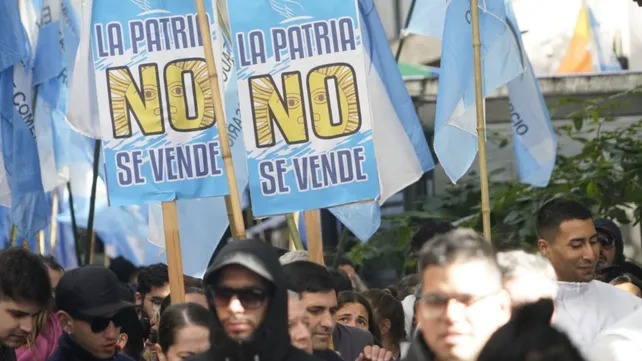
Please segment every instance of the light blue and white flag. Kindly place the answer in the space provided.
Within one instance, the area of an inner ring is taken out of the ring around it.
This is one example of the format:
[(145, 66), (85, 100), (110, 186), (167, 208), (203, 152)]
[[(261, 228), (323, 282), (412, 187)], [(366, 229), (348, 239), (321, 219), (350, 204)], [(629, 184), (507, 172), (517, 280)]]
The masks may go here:
[(359, 0), (359, 10), (363, 29), (362, 33), (367, 56), (366, 68), (373, 118), (374, 143), (381, 189), (381, 197), (379, 202), (360, 203), (331, 208), (330, 211), (361, 240), (368, 240), (380, 226), (380, 213), (379, 204), (418, 180), (425, 173), (434, 168), (434, 162), (424, 132), (412, 101), (406, 89), (392, 52), (389, 47), (387, 39), (380, 17), (372, 0)]
[(14, 100), (19, 93), (20, 79), (20, 74), (24, 74), (24, 68), (19, 64), (0, 73), (0, 134), (5, 172), (11, 191), (11, 205), (12, 221), (15, 225), (17, 230), (17, 240), (33, 240), (36, 233), (47, 226), (49, 219), (49, 206), (42, 185), (38, 155), (33, 130), (33, 121), (26, 118), (19, 111), (19, 107), (14, 104)]
[[(504, 83), (508, 83), (514, 150), (521, 182), (537, 186), (547, 186), (555, 161), (557, 140), (552, 128), (549, 114), (527, 55), (523, 48), (520, 32), (515, 19), (510, 1), (506, 2), (502, 10), (501, 0), (480, 1), (480, 27), (482, 42), (484, 97)], [(408, 31), (442, 40), (442, 71), (440, 81), (436, 127), (440, 130), (435, 138), (435, 148), (444, 168), (453, 182), (459, 179), (469, 168), (476, 155), (477, 143), (474, 91), (471, 20), (467, 1), (456, 1), (418, 0)], [(451, 17), (446, 30), (442, 29), (447, 12)], [(451, 11), (448, 6), (460, 8)]]
[(444, 25), (446, 10), (451, 1), (452, 0), (415, 0), (416, 2), (410, 20), (408, 27), (405, 31), (416, 34), (432, 37), (439, 40), (443, 38)]
[(525, 66), (524, 72), (514, 79), (508, 82), (508, 89), (512, 127), (514, 152), (516, 157), (520, 182), (543, 188), (548, 185), (555, 164), (557, 147), (557, 140), (546, 104), (542, 95), (531, 64), (522, 42), (521, 35), (512, 7), (511, 0), (506, 0), (506, 10), (508, 23), (518, 42), (522, 60)]
[(27, 35), (21, 21), (19, 7), (19, 0), (4, 0), (0, 2), (0, 72), (2, 72), (20, 61), (24, 61), (29, 55), (29, 45)]
[(590, 6), (588, 6), (588, 10), (591, 36), (591, 45), (593, 49), (592, 56), (594, 71), (598, 72), (611, 71), (621, 71), (622, 67), (615, 54), (612, 47), (612, 42), (603, 32), (600, 24)]
[[(446, 12), (442, 49), (441, 67), (436, 109), (434, 150), (448, 176), (454, 183), (465, 174), (474, 161), (478, 150), (472, 39), (470, 4), (468, 0), (452, 0)], [(514, 35), (507, 24), (504, 0), (480, 0), (479, 7), (483, 85), (483, 93), (484, 97), (502, 85), (516, 77), (524, 71), (521, 54)]]

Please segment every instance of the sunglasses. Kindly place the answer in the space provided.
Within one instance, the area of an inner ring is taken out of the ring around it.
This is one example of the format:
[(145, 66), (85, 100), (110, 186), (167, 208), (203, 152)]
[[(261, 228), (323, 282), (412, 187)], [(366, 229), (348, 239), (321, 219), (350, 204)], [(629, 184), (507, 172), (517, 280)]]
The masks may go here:
[(245, 288), (233, 288), (220, 286), (218, 287), (213, 287), (211, 290), (213, 302), (216, 307), (227, 307), (233, 298), (236, 296), (245, 310), (246, 309), (258, 309), (265, 303), (268, 297), (268, 291), (263, 289), (251, 287)]
[(89, 317), (81, 316), (77, 318), (90, 324), (93, 333), (98, 333), (102, 332), (107, 329), (107, 328), (112, 321), (116, 327), (121, 327), (125, 324), (127, 316), (122, 312), (110, 317)]
[(608, 236), (602, 235), (600, 236), (598, 236), (598, 240), (601, 246), (605, 249), (611, 249), (614, 247), (615, 243), (615, 242), (614, 238)]

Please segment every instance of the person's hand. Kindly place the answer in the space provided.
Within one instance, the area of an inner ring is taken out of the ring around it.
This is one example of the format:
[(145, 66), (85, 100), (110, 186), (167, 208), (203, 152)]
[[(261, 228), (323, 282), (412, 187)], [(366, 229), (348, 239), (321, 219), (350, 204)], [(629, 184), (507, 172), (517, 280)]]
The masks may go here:
[(389, 351), (377, 345), (371, 346), (365, 346), (363, 350), (359, 355), (355, 361), (388, 361), (392, 360), (393, 356), (392, 352)]

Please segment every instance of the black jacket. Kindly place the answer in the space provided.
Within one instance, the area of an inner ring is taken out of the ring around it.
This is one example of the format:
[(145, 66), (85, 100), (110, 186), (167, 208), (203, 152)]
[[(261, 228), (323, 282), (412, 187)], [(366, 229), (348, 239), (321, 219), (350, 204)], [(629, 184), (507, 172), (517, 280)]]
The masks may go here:
[(0, 361), (16, 361), (15, 349), (0, 345)]
[[(290, 340), (288, 328), (288, 298), (285, 280), (276, 252), (271, 246), (259, 240), (239, 240), (227, 244), (216, 257), (204, 277), (203, 282), (206, 288), (214, 285), (222, 269), (231, 264), (241, 265), (258, 274), (257, 267), (267, 272), (272, 280), (273, 291), (264, 320), (257, 328), (251, 340), (243, 342), (234, 341), (228, 337), (219, 319), (215, 317), (210, 333), (211, 349), (205, 353), (192, 357), (188, 361), (316, 361), (314, 357), (292, 346)], [(208, 300), (211, 296), (211, 292), (207, 292)], [(215, 310), (211, 309), (215, 316)]]
[(112, 358), (106, 359), (100, 359), (94, 356), (80, 346), (74, 341), (71, 338), (68, 334), (64, 333), (59, 337), (59, 344), (56, 350), (46, 361), (135, 361), (127, 355), (117, 352)]
[(420, 332), (419, 331), (417, 335), (413, 340), (406, 356), (402, 361), (434, 361), (435, 359), (434, 355), (430, 349), (427, 346)]

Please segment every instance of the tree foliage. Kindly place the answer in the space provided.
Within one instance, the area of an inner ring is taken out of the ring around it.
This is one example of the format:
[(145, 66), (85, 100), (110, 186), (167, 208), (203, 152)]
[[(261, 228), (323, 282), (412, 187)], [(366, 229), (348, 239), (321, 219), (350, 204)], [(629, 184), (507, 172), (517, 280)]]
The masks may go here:
[[(559, 135), (579, 144), (581, 151), (571, 155), (558, 154), (555, 167), (548, 188), (538, 188), (520, 183), (516, 180), (498, 180), (501, 170), (492, 174), (490, 181), (491, 217), (493, 243), (498, 249), (515, 248), (533, 248), (535, 243), (535, 215), (542, 204), (551, 199), (562, 196), (578, 200), (591, 208), (595, 215), (614, 219), (623, 224), (640, 222), (642, 215), (642, 120), (620, 125), (614, 118), (608, 115), (614, 107), (619, 106), (620, 95), (606, 99), (596, 99), (580, 104), (579, 110), (570, 116), (571, 122), (555, 129)], [(351, 255), (356, 263), (371, 262), (392, 257), (397, 270), (402, 271), (412, 236), (424, 218), (431, 217), (447, 220), (459, 225), (472, 227), (481, 232), (482, 228), (480, 208), (480, 187), (478, 177), (470, 175), (457, 185), (449, 186), (442, 194), (419, 200), (412, 206), (413, 210), (388, 219), (385, 226), (369, 241), (352, 248)], [(496, 139), (503, 146), (507, 145), (506, 139)], [(638, 89), (625, 93), (641, 95)], [(627, 216), (627, 209), (632, 210), (632, 217)], [(568, 99), (565, 103), (578, 101)]]

